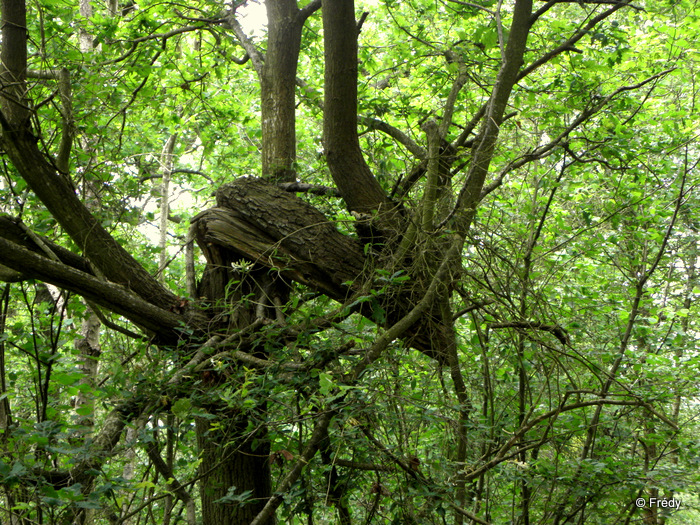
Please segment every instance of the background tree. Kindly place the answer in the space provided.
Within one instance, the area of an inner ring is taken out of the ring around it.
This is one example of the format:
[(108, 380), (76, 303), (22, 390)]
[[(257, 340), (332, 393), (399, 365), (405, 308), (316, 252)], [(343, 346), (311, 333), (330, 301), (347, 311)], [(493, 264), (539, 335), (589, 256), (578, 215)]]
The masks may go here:
[[(531, 523), (694, 522), (691, 496), (697, 489), (697, 331), (692, 313), (697, 286), (695, 47), (697, 8), (692, 2), (573, 1), (382, 2), (266, 0), (266, 29), (248, 24), (252, 3), (68, 3), (3, 0), (1, 95), (4, 169), (0, 242), (0, 276), (5, 283), (0, 321), (1, 479), (8, 523), (171, 523), (237, 524), (302, 523)], [(98, 368), (85, 366), (90, 353), (72, 345), (91, 310), (104, 327)], [(684, 513), (634, 501), (676, 497), (683, 499)]]

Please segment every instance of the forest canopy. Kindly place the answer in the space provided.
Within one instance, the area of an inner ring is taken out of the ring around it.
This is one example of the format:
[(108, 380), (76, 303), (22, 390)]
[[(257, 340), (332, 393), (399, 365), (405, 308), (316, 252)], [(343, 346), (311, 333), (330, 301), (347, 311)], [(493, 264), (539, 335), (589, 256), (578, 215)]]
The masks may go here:
[(700, 518), (700, 362), (697, 305), (700, 219), (698, 123), (700, 5), (694, 0), (238, 0), (232, 2), (135, 0), (0, 0), (0, 522), (15, 525), (125, 524), (249, 525), (298, 524), (695, 524)]

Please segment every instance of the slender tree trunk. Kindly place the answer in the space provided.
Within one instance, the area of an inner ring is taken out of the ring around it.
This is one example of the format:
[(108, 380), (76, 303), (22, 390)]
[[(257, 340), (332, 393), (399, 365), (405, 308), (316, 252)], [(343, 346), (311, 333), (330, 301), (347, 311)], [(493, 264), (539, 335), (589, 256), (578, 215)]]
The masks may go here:
[(362, 213), (372, 213), (384, 206), (384, 211), (391, 207), (390, 201), (369, 168), (362, 153), (357, 132), (357, 75), (358, 71), (357, 42), (358, 33), (355, 20), (353, 0), (323, 0), (324, 54), (325, 71), (324, 80), (325, 99), (324, 114), (324, 147), (331, 174), (345, 202), (350, 210)]
[(159, 280), (165, 284), (165, 271), (168, 259), (167, 246), (168, 223), (170, 191), (170, 182), (173, 163), (173, 153), (177, 137), (177, 133), (170, 135), (163, 148), (161, 156), (161, 169), (162, 173), (161, 188), (161, 203), (160, 208), (161, 212), (160, 221), (160, 232), (159, 247), (160, 251), (159, 258)]
[(0, 54), (0, 97), (4, 119), (9, 126), (14, 129), (21, 129), (27, 122), (30, 114), (26, 99), (27, 54), (26, 47), (27, 34), (26, 9), (24, 0), (1, 0), (0, 5), (2, 17), (2, 23), (1, 34), (3, 43), (11, 42), (21, 45), (3, 45)]
[[(82, 53), (91, 53), (93, 48), (93, 35), (86, 29), (86, 25), (84, 23), (80, 25), (79, 34), (80, 49)], [(79, 14), (87, 20), (93, 15), (93, 10), (89, 0), (79, 0)]]
[(296, 0), (268, 0), (266, 4), (268, 16), (268, 47), (261, 76), (262, 150), (262, 169), (264, 178), (290, 182), (296, 180), (295, 82), (303, 22), (296, 5)]
[[(5, 350), (4, 336), (9, 313), (10, 287), (11, 286), (8, 282), (4, 287), (0, 301), (0, 395), (4, 396), (0, 402), (0, 449), (3, 455), (9, 454), (9, 431), (12, 424), (11, 408), (7, 394)], [(10, 488), (8, 484), (3, 487), (3, 492), (5, 496), (5, 503), (2, 507), (2, 523), (6, 522), (10, 525), (19, 525), (20, 521), (14, 513), (13, 508), (16, 502), (15, 495), (17, 491)]]

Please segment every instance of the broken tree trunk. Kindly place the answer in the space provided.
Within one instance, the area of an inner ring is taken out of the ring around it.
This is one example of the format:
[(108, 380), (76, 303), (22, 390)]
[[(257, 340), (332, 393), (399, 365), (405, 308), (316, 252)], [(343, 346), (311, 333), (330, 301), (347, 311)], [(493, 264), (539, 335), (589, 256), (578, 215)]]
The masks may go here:
[[(387, 325), (402, 317), (423, 295), (419, 285), (393, 289), (374, 282), (376, 261), (365, 250), (361, 242), (341, 233), (321, 212), (306, 202), (261, 179), (242, 178), (220, 188), (216, 193), (217, 207), (204, 211), (192, 219), (197, 241), (209, 263), (200, 287), (201, 295), (211, 298), (220, 294), (232, 277), (232, 265), (242, 259), (255, 265), (257, 277), (272, 270), (284, 281), (301, 283), (340, 302), (358, 302), (361, 314)], [(404, 340), (405, 344), (444, 362), (444, 346), (449, 344), (439, 315), (428, 313), (409, 330)], [(375, 284), (387, 290), (385, 297), (378, 296), (376, 301), (363, 301)], [(377, 307), (384, 310), (378, 315)]]

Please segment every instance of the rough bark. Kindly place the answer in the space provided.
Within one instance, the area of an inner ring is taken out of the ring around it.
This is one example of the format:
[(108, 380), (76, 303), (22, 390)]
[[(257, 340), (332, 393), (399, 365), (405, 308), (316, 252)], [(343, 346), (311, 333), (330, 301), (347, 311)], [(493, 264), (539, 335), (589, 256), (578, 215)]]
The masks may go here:
[[(256, 224), (254, 213), (249, 217), (226, 197), (230, 195), (234, 202), (237, 188), (245, 196), (245, 187), (250, 186), (253, 195), (250, 200), (259, 204), (263, 197), (254, 195), (274, 186), (254, 179), (242, 179), (243, 190), (234, 184), (221, 188), (217, 193), (218, 207), (200, 214), (194, 221), (195, 236), (207, 259), (208, 263), (197, 293), (205, 302), (216, 326), (224, 330), (239, 330), (249, 327), (258, 318), (277, 318), (278, 308), (287, 301), (288, 288), (285, 282), (269, 270), (270, 266), (252, 263), (249, 269), (239, 268), (242, 257), (249, 261), (274, 259), (273, 241), (270, 236)], [(198, 418), (196, 428), (197, 439), (202, 459), (200, 492), (204, 524), (241, 525), (250, 523), (261, 510), (271, 495), (271, 484), (269, 454), (269, 440), (264, 423), (265, 411), (264, 404), (251, 411), (232, 409), (215, 400), (204, 408), (216, 416), (215, 427), (210, 420)], [(242, 506), (221, 502), (229, 493), (229, 488), (239, 494), (250, 491), (251, 501)], [(259, 350), (254, 357), (266, 358), (265, 353)], [(273, 516), (264, 524), (271, 525), (275, 522)], [(227, 201), (233, 208), (221, 207)], [(251, 208), (260, 211), (254, 204)]]
[[(373, 262), (365, 253), (361, 243), (339, 232), (323, 214), (304, 201), (260, 179), (242, 178), (217, 190), (217, 207), (201, 213), (193, 219), (197, 240), (209, 263), (201, 295), (216, 297), (211, 289), (224, 290), (231, 277), (231, 263), (242, 259), (255, 263), (258, 269), (253, 277), (258, 278), (274, 268), (284, 280), (299, 282), (340, 302), (368, 294), (373, 285)], [(406, 344), (434, 358), (445, 360), (444, 348), (449, 344), (438, 310), (424, 314), (404, 336)], [(391, 291), (378, 299), (386, 313), (384, 322), (388, 327), (405, 315), (424, 295), (425, 290), (417, 280), (414, 288)], [(369, 301), (358, 304), (360, 313), (376, 321), (377, 317)]]
[[(235, 213), (238, 208), (234, 204), (227, 209), (219, 208), (204, 213), (194, 226), (195, 236), (209, 261), (197, 294), (211, 303), (210, 312), (216, 321), (234, 329), (242, 329), (261, 316), (275, 318), (283, 317), (280, 309), (288, 297), (288, 285), (283, 280), (268, 274), (267, 269), (243, 274), (235, 271), (231, 265), (244, 256), (251, 262), (263, 257), (272, 259), (276, 256), (272, 240), (265, 229), (247, 221), (246, 216)], [(302, 10), (298, 10), (296, 0), (268, 0), (266, 4), (268, 19), (268, 35), (267, 52), (263, 63), (253, 44), (238, 30), (239, 37), (252, 59), (261, 82), (262, 172), (264, 177), (271, 181), (292, 182), (296, 180), (295, 80), (301, 41), (301, 32), (305, 19), (318, 8), (318, 2), (311, 2)], [(220, 406), (222, 416), (233, 433), (228, 439), (236, 443), (230, 453), (222, 455), (215, 436), (207, 421), (201, 419), (197, 425), (198, 442), (204, 459), (203, 465), (216, 467), (203, 475), (200, 491), (204, 524), (248, 524), (255, 517), (270, 496), (269, 442), (264, 427), (243, 441), (238, 435), (248, 426), (248, 415), (231, 413)], [(215, 502), (226, 495), (228, 488), (233, 486), (240, 492), (252, 491), (255, 504), (237, 508)], [(254, 306), (246, 307), (241, 299), (250, 293), (255, 297)], [(227, 200), (221, 188), (216, 194), (220, 207)], [(230, 291), (229, 284), (234, 277), (241, 282), (238, 288)], [(252, 442), (261, 443), (256, 451), (252, 450)], [(273, 516), (265, 524), (270, 525), (275, 522)], [(233, 188), (231, 200), (236, 200)]]
[(5, 119), (13, 129), (19, 129), (28, 123), (29, 113), (26, 96), (27, 53), (26, 48), (27, 34), (26, 9), (25, 2), (21, 0), (2, 0), (0, 5), (2, 17), (2, 27), (1, 32), (3, 45), (0, 54), (0, 98)]
[(296, 179), (295, 168), (296, 153), (295, 104), (295, 80), (301, 40), (301, 30), (303, 26), (295, 0), (268, 0), (266, 4), (268, 19), (268, 45), (261, 76), (262, 158), (263, 177), (290, 183)]
[[(229, 328), (240, 329), (253, 322), (256, 317), (278, 319), (283, 314), (278, 310), (286, 302), (289, 282), (294, 279), (341, 301), (352, 293), (352, 282), (362, 273), (365, 263), (362, 245), (343, 235), (318, 211), (304, 201), (266, 181), (258, 179), (242, 178), (217, 190), (217, 207), (206, 211), (193, 219), (196, 238), (208, 261), (207, 269), (199, 288), (200, 294), (212, 303), (212, 315)], [(239, 413), (215, 406), (208, 409), (221, 416), (226, 432), (212, 430), (209, 421), (200, 420), (197, 425), (198, 442), (203, 455), (202, 508), (205, 523), (238, 525), (250, 523), (261, 512), (271, 495), (269, 464), (269, 445), (264, 425), (264, 406), (253, 413)], [(239, 508), (217, 502), (234, 485), (237, 493), (252, 491), (252, 503)], [(246, 271), (240, 272), (233, 268), (242, 259), (252, 264)], [(274, 523), (274, 512), (257, 522), (267, 524)], [(240, 298), (251, 295), (253, 306), (247, 307)], [(245, 434), (251, 418), (255, 421), (253, 433)], [(229, 287), (232, 280), (239, 281), (238, 287)]]
[(350, 210), (360, 213), (371, 213), (379, 210), (386, 211), (393, 206), (369, 168), (361, 151), (357, 130), (357, 42), (358, 32), (355, 21), (353, 0), (323, 0), (324, 56), (325, 69), (324, 82), (324, 144), (327, 161), (332, 176), (346, 204)]
[[(201, 493), (203, 523), (207, 525), (248, 525), (262, 509), (271, 495), (271, 483), (269, 459), (270, 447), (263, 428), (252, 432), (247, 431), (250, 414), (233, 413), (228, 409), (219, 413), (220, 417), (212, 422), (220, 424), (215, 430), (211, 421), (197, 418), (197, 433), (199, 449), (202, 456), (201, 481)], [(216, 502), (228, 494), (235, 486), (235, 495), (251, 490), (249, 503), (242, 506), (236, 504)], [(270, 525), (275, 523), (274, 515), (262, 523)]]
[(209, 245), (217, 245), (231, 250), (237, 259), (244, 258), (268, 268), (278, 269), (283, 278), (300, 282), (339, 301), (347, 300), (352, 291), (351, 283), (357, 280), (362, 274), (366, 264), (362, 244), (342, 234), (320, 212), (304, 201), (260, 179), (242, 178), (217, 190), (217, 207), (202, 213), (192, 220), (198, 224), (198, 243), (206, 251)]

